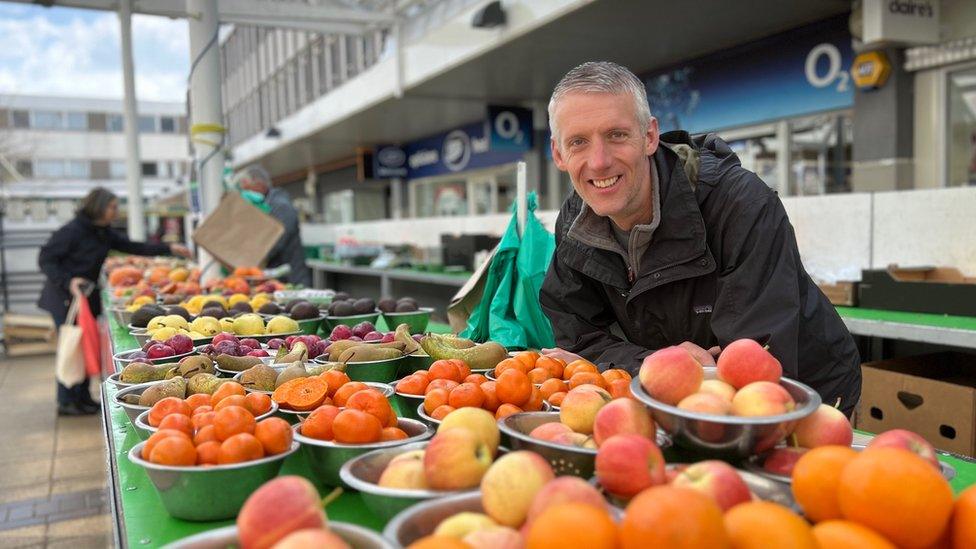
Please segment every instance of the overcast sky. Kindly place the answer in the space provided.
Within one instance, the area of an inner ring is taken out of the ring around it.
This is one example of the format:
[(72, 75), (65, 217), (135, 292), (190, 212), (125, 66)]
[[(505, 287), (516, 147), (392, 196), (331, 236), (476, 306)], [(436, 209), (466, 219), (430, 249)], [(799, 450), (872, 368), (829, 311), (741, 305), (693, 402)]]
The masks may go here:
[[(0, 93), (118, 98), (123, 96), (119, 24), (118, 15), (112, 12), (63, 8), (49, 8), (0, 2)], [(185, 101), (189, 59), (187, 21), (136, 15), (133, 19), (133, 40), (137, 97), (142, 100)]]

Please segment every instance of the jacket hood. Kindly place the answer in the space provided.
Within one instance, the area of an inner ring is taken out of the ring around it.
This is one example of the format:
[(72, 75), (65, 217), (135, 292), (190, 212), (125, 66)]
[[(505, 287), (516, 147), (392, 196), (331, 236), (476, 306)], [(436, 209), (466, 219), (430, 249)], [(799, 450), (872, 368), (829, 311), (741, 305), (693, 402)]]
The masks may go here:
[(741, 161), (725, 141), (713, 133), (696, 135), (692, 136), (687, 132), (682, 130), (663, 133), (660, 138), (661, 144), (675, 153), (684, 164), (685, 173), (694, 187), (700, 182), (713, 186), (719, 183), (727, 172), (741, 166)]

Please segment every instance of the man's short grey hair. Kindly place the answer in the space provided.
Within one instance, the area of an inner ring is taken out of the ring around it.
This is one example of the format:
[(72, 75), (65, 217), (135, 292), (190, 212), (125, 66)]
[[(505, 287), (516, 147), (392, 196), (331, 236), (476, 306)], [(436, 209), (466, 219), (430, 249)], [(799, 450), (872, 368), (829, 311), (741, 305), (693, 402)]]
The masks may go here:
[(651, 115), (644, 84), (628, 69), (615, 63), (606, 61), (585, 62), (570, 70), (555, 87), (548, 105), (548, 111), (550, 130), (553, 137), (559, 143), (558, 131), (554, 115), (557, 104), (565, 95), (575, 93), (589, 93), (630, 94), (634, 101), (635, 109), (642, 134), (646, 132), (649, 126)]
[(272, 186), (272, 181), (268, 172), (261, 166), (257, 164), (253, 164), (246, 167), (236, 174), (234, 181), (238, 187), (246, 181), (249, 181), (263, 185), (269, 190)]

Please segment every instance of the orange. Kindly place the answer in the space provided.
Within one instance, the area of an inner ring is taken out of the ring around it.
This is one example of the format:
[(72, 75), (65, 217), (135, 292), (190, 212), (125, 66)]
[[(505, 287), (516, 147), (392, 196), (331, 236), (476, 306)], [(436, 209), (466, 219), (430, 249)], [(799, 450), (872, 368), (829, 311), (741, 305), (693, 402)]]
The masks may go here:
[(479, 385), (488, 381), (488, 379), (485, 375), (481, 374), (470, 374), (464, 378), (463, 383), (473, 383)]
[(959, 549), (976, 547), (976, 486), (971, 486), (960, 494), (955, 503), (951, 521), (950, 532), (954, 549)]
[(145, 460), (150, 460), (151, 452), (158, 442), (166, 438), (174, 436), (189, 438), (184, 432), (171, 429), (160, 429), (154, 433), (148, 438), (141, 451), (141, 457)]
[(422, 378), (425, 386), (430, 383), (431, 379), (429, 372), (426, 370), (422, 369), (416, 371), (412, 374)]
[(540, 357), (540, 353), (533, 351), (524, 351), (515, 354), (512, 358), (523, 365), (523, 371), (531, 370), (537, 366), (537, 361)]
[(633, 398), (631, 390), (631, 382), (623, 379), (615, 379), (610, 381), (608, 391), (610, 394), (612, 399), (625, 398)]
[(191, 417), (208, 412), (213, 412), (213, 407), (209, 404), (210, 400), (209, 401), (210, 395), (206, 394), (202, 395), (207, 397), (207, 404), (196, 407), (192, 409)]
[(215, 441), (219, 442), (216, 435), (213, 425), (207, 425), (200, 429), (199, 429), (193, 437), (194, 444), (198, 446), (206, 442)]
[(406, 549), (471, 549), (471, 546), (460, 539), (455, 537), (430, 535), (419, 539), (410, 544)]
[(587, 372), (598, 373), (598, 368), (592, 363), (584, 359), (578, 359), (565, 366), (562, 377), (565, 380), (569, 380), (575, 373), (582, 372)]
[(169, 414), (163, 418), (158, 427), (161, 429), (173, 429), (181, 431), (192, 437), (194, 432), (194, 427), (189, 416), (182, 414)]
[(423, 395), (427, 384), (422, 377), (415, 375), (410, 375), (401, 379), (397, 382), (395, 387), (397, 392), (414, 395)]
[(641, 549), (651, 547), (666, 547), (675, 549), (692, 548), (705, 548), (718, 549), (730, 547), (723, 523), (722, 511), (710, 496), (689, 488), (665, 486), (656, 486), (643, 491), (633, 498), (627, 506), (623, 520), (619, 524), (621, 549)]
[(503, 372), (511, 369), (525, 373), (529, 371), (530, 368), (523, 363), (513, 358), (509, 358), (501, 361), (496, 365), (493, 371), (496, 378), (500, 376)]
[(562, 379), (552, 378), (543, 382), (539, 389), (544, 399), (548, 400), (551, 395), (561, 391), (563, 392), (568, 391), (568, 386)]
[(427, 414), (431, 414), (437, 407), (447, 404), (449, 400), (449, 391), (446, 389), (439, 388), (429, 391), (425, 397), (423, 404), (424, 410)]
[(242, 433), (253, 433), (256, 422), (253, 415), (245, 408), (238, 406), (227, 407), (215, 412), (214, 423), (215, 433), (219, 441), (225, 441), (232, 436)]
[(210, 407), (211, 403), (211, 395), (204, 393), (199, 393), (188, 396), (185, 401), (190, 407), (192, 412), (195, 412), (197, 408), (204, 406)]
[(779, 504), (763, 501), (753, 501), (737, 505), (726, 512), (724, 522), (729, 540), (736, 549), (764, 549), (778, 547), (802, 549), (820, 549), (808, 523), (802, 518), (789, 509)]
[(394, 412), (390, 404), (382, 393), (376, 390), (371, 389), (358, 392), (349, 397), (346, 403), (346, 409), (356, 409), (370, 414), (377, 418), (383, 426), (388, 424)]
[(439, 389), (444, 389), (449, 392), (455, 387), (459, 385), (459, 383), (453, 380), (443, 379), (434, 379), (429, 383), (425, 389), (424, 394), (426, 394), (434, 390)]
[(561, 392), (554, 393), (547, 399), (551, 405), (559, 407), (567, 394), (568, 393), (564, 391), (559, 391)]
[(236, 395), (244, 396), (246, 392), (243, 386), (236, 382), (232, 381), (227, 381), (222, 383), (212, 395), (211, 398), (211, 405), (214, 406), (224, 398), (229, 396)]
[(496, 382), (492, 381), (486, 381), (480, 385), (480, 387), (485, 396), (484, 402), (482, 404), (482, 408), (492, 412), (495, 412), (501, 404), (496, 392), (497, 388)]
[(160, 465), (181, 466), (190, 466), (195, 465), (197, 457), (195, 448), (192, 442), (188, 437), (182, 436), (169, 436), (158, 441), (152, 449), (149, 455), (149, 461)]
[(443, 420), (445, 417), (456, 409), (452, 406), (446, 404), (437, 407), (430, 413), (430, 417), (439, 421)]
[(527, 374), (530, 380), (534, 384), (540, 384), (552, 377), (549, 370), (545, 368), (537, 368), (530, 370)]
[(348, 382), (340, 387), (333, 395), (333, 403), (339, 407), (344, 407), (348, 398), (358, 391), (364, 390), (369, 388), (369, 386), (362, 382)]
[(532, 386), (531, 393), (529, 399), (521, 407), (526, 411), (542, 411), (544, 399), (539, 388)]
[(838, 503), (844, 518), (860, 523), (878, 532), (900, 547), (913, 548), (925, 547), (937, 541), (946, 527), (952, 512), (953, 502), (952, 491), (948, 483), (932, 465), (911, 451), (899, 448), (884, 447), (865, 450), (848, 463), (841, 474), (838, 486)]
[(456, 382), (462, 380), (461, 372), (457, 364), (454, 360), (436, 360), (429, 368), (430, 380), (443, 379), (451, 380)]
[(165, 416), (175, 413), (186, 415), (188, 416), (192, 414), (192, 408), (183, 399), (176, 397), (167, 397), (157, 401), (151, 408), (147, 420), (150, 426), (157, 427)]
[(215, 440), (204, 442), (196, 446), (197, 457), (196, 462), (197, 465), (214, 465), (218, 464), (219, 458), (219, 452), (221, 445), (221, 443)]
[(547, 356), (543, 356), (538, 359), (535, 364), (535, 368), (542, 368), (548, 370), (551, 376), (549, 377), (562, 378), (566, 366), (566, 362), (559, 358)]
[(218, 411), (229, 406), (237, 406), (246, 408), (246, 395), (231, 395), (221, 399), (213, 408), (214, 411)]
[(455, 359), (455, 362), (458, 368), (459, 372), (459, 378), (455, 381), (461, 382), (468, 376), (472, 373), (469, 365), (464, 361), (459, 359)]
[(601, 374), (607, 382), (608, 384), (617, 379), (623, 379), (630, 383), (632, 376), (628, 372), (622, 369), (615, 368), (609, 369), (601, 373)]
[(238, 433), (228, 438), (222, 442), (218, 454), (218, 464), (224, 464), (237, 463), (261, 459), (264, 455), (264, 451), (260, 441), (253, 434), (247, 433)]
[(397, 427), (384, 427), (381, 431), (380, 441), (384, 441), (401, 440), (409, 438), (406, 432), (401, 429)]
[(191, 418), (191, 422), (195, 430), (198, 430), (208, 425), (212, 425), (216, 414), (214, 411), (207, 411), (203, 413), (195, 413)]
[(501, 402), (521, 406), (530, 398), (533, 385), (526, 374), (516, 370), (511, 369), (503, 372), (496, 381), (496, 394)]
[(797, 502), (811, 521), (816, 522), (831, 519), (841, 519), (842, 515), (837, 498), (838, 483), (844, 467), (857, 456), (858, 452), (846, 446), (823, 446), (809, 450), (795, 464), (792, 474), (792, 491)]
[(272, 402), (269, 395), (262, 393), (249, 393), (244, 399), (244, 405), (253, 415), (258, 416), (267, 413), (272, 408)]
[(568, 382), (570, 389), (572, 389), (582, 385), (590, 384), (595, 385), (605, 390), (609, 388), (608, 384), (605, 378), (599, 374), (592, 372), (579, 371), (571, 376)]
[(312, 412), (302, 423), (300, 429), (301, 434), (304, 436), (321, 440), (331, 440), (334, 438), (333, 429), (334, 420), (340, 411), (339, 407), (332, 405), (323, 405)]
[(383, 425), (376, 417), (368, 413), (354, 409), (346, 409), (339, 412), (335, 417), (332, 427), (335, 441), (346, 444), (358, 444), (375, 442), (380, 440)]
[(510, 415), (523, 412), (521, 408), (512, 404), (505, 403), (500, 405), (497, 409), (495, 413), (496, 419), (501, 419)]
[(615, 549), (617, 545), (617, 527), (606, 510), (587, 503), (577, 502), (567, 502), (550, 505), (537, 517), (532, 522), (528, 529), (526, 544), (527, 549), (558, 549), (572, 547), (581, 547), (589, 549)]
[(448, 404), (454, 408), (469, 407), (480, 407), (485, 399), (484, 393), (479, 386), (473, 383), (462, 383), (450, 391), (448, 400)]
[(328, 385), (328, 397), (333, 397), (338, 389), (350, 381), (350, 379), (346, 373), (335, 369), (324, 371), (320, 376)]
[(839, 549), (896, 549), (895, 545), (888, 541), (884, 537), (870, 529), (857, 523), (843, 520), (827, 520), (817, 524), (812, 531), (815, 538), (822, 548)]
[(283, 453), (291, 448), (293, 437), (293, 432), (290, 425), (286, 420), (280, 418), (272, 417), (258, 422), (255, 426), (254, 435), (262, 445), (264, 454), (269, 455), (273, 455)]

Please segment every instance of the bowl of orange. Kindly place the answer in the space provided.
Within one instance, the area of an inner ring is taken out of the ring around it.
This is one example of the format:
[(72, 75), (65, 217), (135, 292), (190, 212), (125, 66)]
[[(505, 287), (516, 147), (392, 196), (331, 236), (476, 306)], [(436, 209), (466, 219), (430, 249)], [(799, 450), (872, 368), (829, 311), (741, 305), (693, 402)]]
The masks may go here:
[[(256, 403), (259, 399), (249, 395), (244, 398), (245, 405), (254, 415), (256, 421), (260, 421), (273, 415), (278, 411), (278, 405), (269, 398), (266, 405), (266, 409), (259, 407), (265, 405)], [(134, 424), (138, 431), (146, 433), (143, 439), (151, 435), (161, 428), (157, 425), (155, 426), (150, 424), (149, 417), (151, 410), (147, 410), (136, 417)], [(224, 404), (226, 406), (231, 404)]]

